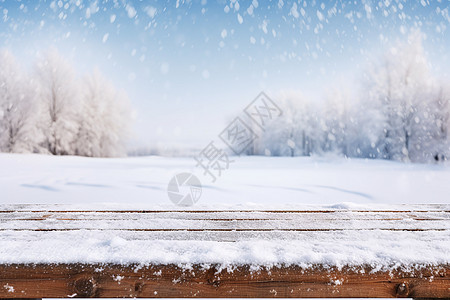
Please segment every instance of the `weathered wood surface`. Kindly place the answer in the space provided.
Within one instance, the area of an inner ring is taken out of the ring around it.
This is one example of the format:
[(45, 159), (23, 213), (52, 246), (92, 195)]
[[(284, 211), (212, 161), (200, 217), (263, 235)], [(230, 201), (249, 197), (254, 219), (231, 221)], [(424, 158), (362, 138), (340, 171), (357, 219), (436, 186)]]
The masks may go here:
[[(349, 266), (340, 268), (317, 265), (307, 267), (278, 265), (270, 268), (243, 265), (221, 270), (219, 265), (152, 265), (128, 264), (124, 265), (74, 262), (70, 263), (28, 264), (20, 263), (0, 264), (0, 298), (137, 297), (364, 297), (450, 298), (450, 265), (415, 266), (408, 271), (401, 267), (384, 271), (369, 265), (354, 267)], [(450, 230), (450, 206), (443, 205), (429, 206), (425, 208), (417, 206), (409, 210), (341, 210), (269, 211), (93, 211), (46, 209), (24, 206), (16, 209), (12, 206), (0, 206), (0, 231), (9, 234), (29, 232), (34, 239), (47, 232), (74, 232), (101, 231), (107, 234), (118, 232), (130, 239), (154, 240), (158, 239), (230, 242), (256, 238), (261, 239), (303, 239), (317, 235), (332, 235), (336, 232), (395, 232), (406, 231), (424, 238), (428, 232), (439, 233), (446, 239)]]
[(349, 210), (309, 211), (169, 211), (4, 211), (0, 211), (0, 231), (8, 230), (19, 231), (23, 230), (48, 231), (90, 230), (151, 231), (275, 231), (333, 231), (356, 230), (380, 230), (405, 231), (450, 230), (450, 208), (449, 210), (427, 211), (365, 211)]
[(433, 298), (448, 298), (450, 294), (450, 266), (424, 268), (419, 271), (411, 272), (398, 271), (388, 272), (374, 271), (369, 267), (345, 268), (341, 269), (316, 266), (306, 269), (299, 267), (273, 267), (269, 269), (252, 270), (247, 266), (238, 267), (233, 270), (219, 270), (214, 266), (207, 267), (194, 265), (189, 270), (172, 265), (141, 266), (63, 264), (55, 265), (0, 265), (0, 298), (20, 297), (22, 298), (73, 297), (241, 297), (394, 297)]

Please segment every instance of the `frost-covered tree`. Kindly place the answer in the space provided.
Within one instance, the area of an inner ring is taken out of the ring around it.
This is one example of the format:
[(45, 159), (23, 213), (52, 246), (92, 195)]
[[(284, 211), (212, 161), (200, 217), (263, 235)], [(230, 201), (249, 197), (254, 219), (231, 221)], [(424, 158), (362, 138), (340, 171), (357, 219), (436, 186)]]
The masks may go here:
[(40, 109), (40, 126), (45, 137), (44, 145), (51, 154), (56, 155), (68, 155), (75, 154), (75, 139), (78, 128), (77, 115), (79, 111), (80, 102), (77, 84), (72, 66), (55, 50), (51, 50), (43, 57), (38, 61), (36, 69), (36, 76), (39, 87), (38, 91), (38, 101)]
[(315, 152), (320, 148), (322, 136), (320, 129), (320, 121), (317, 107), (316, 107), (301, 95), (297, 93), (285, 93), (279, 97), (279, 104), (283, 113), (282, 117), (276, 119), (268, 125), (261, 139), (261, 150), (262, 154), (268, 154), (278, 156), (308, 156)]
[[(435, 120), (434, 107), (435, 103), (432, 88), (433, 79), (430, 74), (427, 60), (422, 45), (422, 34), (418, 31), (413, 31), (409, 37), (407, 42), (390, 49), (380, 64), (368, 77), (367, 88), (368, 93), (362, 96), (363, 105), (368, 109), (361, 112), (368, 114), (365, 127), (370, 127), (372, 131), (371, 135), (378, 138), (370, 142), (371, 146), (376, 149), (380, 157), (404, 161), (426, 161), (432, 157), (433, 147), (432, 137), (436, 135), (437, 128)], [(370, 123), (375, 120), (378, 125), (372, 127)]]
[(78, 122), (79, 126), (76, 138), (76, 155), (96, 157), (113, 157), (125, 155), (125, 143), (130, 131), (131, 113), (126, 95), (117, 91), (112, 84), (103, 77), (98, 70), (95, 70), (92, 75), (86, 76), (83, 83), (83, 93), (81, 99), (81, 109), (78, 118)]
[[(261, 151), (261, 140), (260, 138), (256, 138), (251, 141), (251, 142), (245, 149), (241, 154), (246, 155), (258, 155), (263, 154)], [(257, 137), (261, 137), (262, 133), (261, 129), (248, 115), (244, 114), (239, 117), (243, 120), (243, 121)], [(230, 118), (228, 122), (230, 124), (235, 119), (231, 118)]]
[(35, 119), (35, 106), (33, 89), (34, 85), (25, 73), (20, 68), (12, 54), (7, 51), (1, 51), (0, 54), (0, 151), (5, 152), (29, 152), (36, 151), (40, 136), (34, 125)]
[(450, 86), (446, 85), (443, 83), (435, 82), (430, 95), (431, 102), (430, 100), (429, 108), (426, 114), (428, 121), (428, 126), (430, 126), (429, 136), (426, 141), (425, 145), (423, 145), (426, 151), (425, 154), (426, 161), (433, 160), (437, 161), (449, 159), (450, 153), (450, 138), (449, 134), (450, 124)]
[(341, 89), (335, 88), (329, 91), (322, 112), (322, 120), (321, 120), (323, 132), (323, 143), (322, 147), (323, 151), (328, 151), (341, 153), (345, 156), (349, 156), (351, 145), (355, 132), (353, 127), (352, 108), (350, 104), (350, 96)]
[(95, 71), (92, 75), (86, 76), (82, 83), (75, 77), (73, 67), (55, 50), (51, 50), (38, 61), (32, 78), (21, 70), (11, 54), (6, 51), (0, 52), (0, 152), (41, 152), (56, 155), (77, 155), (101, 157), (125, 156), (125, 142), (130, 131), (131, 113), (128, 99), (123, 92), (118, 92), (110, 82), (103, 78), (99, 71)]

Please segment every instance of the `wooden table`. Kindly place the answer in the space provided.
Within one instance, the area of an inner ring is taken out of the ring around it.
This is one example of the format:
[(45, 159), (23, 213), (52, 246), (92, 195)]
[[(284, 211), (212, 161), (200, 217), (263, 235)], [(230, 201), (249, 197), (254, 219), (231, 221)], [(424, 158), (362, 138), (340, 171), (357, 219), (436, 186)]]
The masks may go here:
[[(224, 268), (220, 263), (145, 263), (128, 261), (63, 261), (57, 257), (52, 262), (52, 250), (45, 258), (34, 261), (20, 258), (24, 250), (32, 258), (33, 249), (16, 249), (19, 257), (14, 262), (14, 247), (5, 242), (17, 237), (20, 247), (33, 247), (69, 234), (86, 235), (91, 232), (99, 234), (119, 234), (125, 239), (141, 239), (147, 243), (154, 241), (204, 241), (220, 247), (221, 243), (233, 244), (242, 241), (281, 239), (297, 240), (314, 245), (314, 239), (323, 235), (334, 236), (351, 232), (369, 236), (375, 233), (379, 236), (405, 232), (418, 240), (431, 235), (429, 243), (438, 242), (449, 238), (450, 228), (450, 205), (405, 206), (391, 210), (343, 210), (337, 209), (280, 211), (100, 211), (61, 209), (57, 206), (0, 205), (0, 244), (0, 277), (0, 298), (137, 297), (362, 297), (450, 298), (450, 267), (448, 263), (407, 266), (400, 264), (386, 267), (370, 264), (336, 266), (313, 263), (309, 265), (299, 264), (278, 264), (256, 267), (252, 264), (238, 264)], [(450, 253), (450, 249), (442, 249), (443, 253)]]

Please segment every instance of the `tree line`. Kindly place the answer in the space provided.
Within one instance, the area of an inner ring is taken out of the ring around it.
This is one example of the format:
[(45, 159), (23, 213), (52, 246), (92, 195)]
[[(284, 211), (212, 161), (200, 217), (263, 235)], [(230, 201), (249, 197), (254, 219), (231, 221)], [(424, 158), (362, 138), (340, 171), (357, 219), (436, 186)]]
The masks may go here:
[(315, 103), (297, 94), (282, 94), (281, 104), (283, 116), (273, 121), (248, 150), (248, 154), (279, 156), (307, 156), (329, 152), (335, 152), (348, 157), (377, 158), (400, 161), (427, 162), (446, 160), (450, 157), (450, 142), (448, 133), (450, 128), (450, 86), (433, 74), (423, 48), (423, 38), (421, 32), (415, 31), (409, 36), (406, 42), (399, 43), (388, 51), (368, 69), (361, 81), (359, 90), (352, 96), (344, 90), (338, 89), (331, 91), (323, 102)]
[(79, 79), (75, 74), (74, 68), (55, 50), (50, 50), (36, 61), (33, 71), (27, 73), (8, 50), (2, 50), (0, 54), (0, 152), (29, 153), (42, 153), (56, 155), (76, 155), (94, 157), (109, 157), (122, 156), (126, 154), (125, 143), (130, 131), (131, 111), (126, 94), (117, 90), (97, 69)]

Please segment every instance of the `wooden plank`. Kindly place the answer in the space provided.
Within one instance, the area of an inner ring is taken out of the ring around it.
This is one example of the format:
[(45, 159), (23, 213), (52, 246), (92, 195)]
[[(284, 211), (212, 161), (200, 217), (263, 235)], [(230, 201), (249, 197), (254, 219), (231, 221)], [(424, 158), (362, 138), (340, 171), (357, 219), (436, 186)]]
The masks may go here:
[(216, 210), (197, 210), (193, 209), (189, 210), (174, 207), (170, 210), (164, 209), (153, 210), (145, 209), (126, 209), (120, 208), (112, 210), (110, 209), (96, 209), (97, 206), (87, 205), (48, 204), (0, 204), (0, 213), (23, 212), (44, 212), (57, 213), (86, 212), (109, 213), (109, 212), (126, 214), (131, 213), (153, 213), (178, 212), (188, 212), (192, 214), (203, 213), (238, 212), (251, 212), (296, 213), (309, 213), (320, 212), (324, 213), (343, 212), (391, 212), (395, 213), (400, 212), (424, 212), (435, 211), (450, 212), (450, 204), (401, 204), (384, 206), (380, 209), (359, 209), (355, 208), (349, 209), (330, 206), (303, 205), (299, 206), (301, 209), (292, 210), (280, 209), (248, 209)]
[(414, 213), (384, 213), (336, 212), (332, 214), (328, 213), (288, 213), (234, 212), (204, 213), (176, 212), (151, 214), (133, 213), (124, 214), (120, 213), (40, 213), (16, 212), (0, 214), (0, 230), (38, 230), (42, 231), (69, 230), (101, 230), (174, 231), (188, 230), (193, 231), (202, 230), (217, 231), (221, 230), (226, 231), (234, 230), (243, 231), (258, 231), (277, 230), (281, 231), (344, 230), (395, 230), (412, 231), (435, 230), (450, 230), (450, 213), (440, 212)]
[[(393, 240), (400, 240), (404, 239), (404, 232), (400, 231), (357, 231), (353, 232), (347, 231), (286, 231), (282, 232), (276, 231), (268, 231), (264, 232), (256, 231), (247, 231), (243, 232), (231, 231), (157, 231), (153, 232), (145, 231), (99, 231), (60, 231), (48, 232), (28, 231), (10, 232), (6, 231), (0, 234), (0, 243), (13, 239), (23, 245), (29, 245), (33, 247), (37, 247), (48, 242), (53, 244), (57, 241), (62, 241), (59, 245), (63, 248), (68, 238), (71, 240), (83, 240), (87, 237), (92, 238), (100, 238), (107, 241), (117, 237), (124, 239), (131, 242), (146, 242), (154, 240), (169, 241), (203, 241), (226, 242), (252, 241), (254, 240), (261, 241), (301, 241), (304, 243), (312, 243), (326, 241), (336, 240), (340, 243), (354, 245), (356, 240), (362, 243), (371, 243), (375, 242), (387, 245)], [(450, 231), (442, 231), (437, 234), (432, 234), (428, 231), (419, 231), (417, 232), (407, 232), (412, 244), (414, 241), (423, 242), (431, 245), (438, 244), (442, 244), (442, 241), (450, 240)]]
[(439, 212), (450, 213), (450, 205), (446, 205), (444, 208), (424, 209), (417, 209), (387, 210), (370, 210), (348, 209), (301, 210), (257, 210), (259, 209), (251, 210), (187, 210), (111, 210), (75, 210), (71, 209), (63, 210), (45, 209), (41, 210), (29, 209), (17, 209), (4, 210), (0, 209), (0, 213), (106, 213), (110, 213), (131, 214), (135, 213), (148, 214), (177, 213), (203, 214), (206, 213), (260, 213), (276, 213), (283, 214), (302, 213), (306, 214), (311, 213), (343, 213), (347, 212), (364, 213), (418, 213)]
[(0, 229), (0, 231), (23, 231), (46, 232), (55, 232), (60, 231), (64, 232), (73, 231), (108, 231), (121, 232), (125, 231), (138, 232), (255, 232), (259, 233), (266, 232), (329, 232), (352, 231), (396, 231), (415, 232), (438, 231), (448, 231), (448, 228), (435, 228), (431, 229), (411, 228), (377, 228), (355, 229), (330, 228), (322, 229), (294, 229), (296, 228), (290, 229), (235, 229), (231, 228), (227, 229), (207, 228), (194, 229), (186, 228), (158, 229), (122, 229), (118, 228), (105, 230), (97, 228), (88, 228), (78, 229), (80, 228), (66, 229)]
[(281, 211), (266, 211), (262, 210), (246, 211), (239, 210), (235, 211), (197, 211), (181, 210), (159, 211), (124, 211), (116, 210), (106, 211), (84, 210), (44, 210), (40, 211), (28, 210), (0, 211), (0, 215), (17, 214), (76, 214), (81, 215), (85, 214), (106, 215), (110, 215), (117, 214), (123, 217), (136, 214), (147, 215), (154, 215), (154, 216), (170, 214), (173, 215), (185, 215), (194, 218), (198, 215), (206, 214), (207, 215), (233, 215), (246, 214), (274, 216), (278, 215), (284, 217), (286, 217), (297, 214), (303, 214), (307, 215), (320, 214), (342, 215), (349, 214), (398, 214), (431, 213), (448, 213), (450, 210), (445, 210), (335, 210), (313, 211), (303, 210)]
[(446, 298), (450, 297), (450, 266), (425, 266), (408, 271), (403, 271), (399, 268), (391, 271), (372, 270), (370, 266), (338, 268), (334, 267), (312, 266), (305, 268), (298, 266), (276, 266), (269, 269), (243, 266), (223, 270), (218, 266), (205, 266), (195, 265), (191, 266), (159, 265), (144, 266), (136, 265), (86, 265), (80, 264), (28, 265), (14, 264), (12, 265), (0, 265), (0, 298), (116, 297), (143, 297), (147, 298), (164, 297), (266, 297), (286, 298), (319, 297), (383, 297)]
[(182, 212), (172, 211), (174, 212), (154, 213), (142, 213), (138, 212), (123, 214), (119, 212), (99, 213), (101, 212), (67, 212), (63, 213), (41, 212), (20, 212), (0, 213), (0, 220), (6, 221), (11, 220), (136, 220), (159, 219), (201, 220), (231, 221), (236, 220), (290, 220), (305, 219), (344, 220), (450, 220), (450, 212), (433, 211), (431, 212), (365, 212), (355, 212), (311, 213), (304, 213), (300, 212), (292, 213), (288, 213), (247, 212), (224, 212), (198, 213)]
[[(122, 238), (128, 241), (145, 242), (154, 240), (169, 241), (202, 241), (231, 242), (261, 240), (272, 241), (270, 240), (283, 241), (303, 241), (303, 243), (312, 243), (324, 241), (336, 240), (344, 244), (354, 244), (355, 240), (361, 243), (370, 243), (375, 241), (388, 245), (390, 240), (401, 240), (405, 238), (403, 231), (357, 231), (353, 232), (347, 231), (286, 231), (282, 232), (276, 231), (247, 231), (243, 232), (231, 231), (157, 231), (153, 232), (145, 231), (99, 231), (59, 231), (49, 232), (27, 231), (10, 232), (5, 231), (0, 234), (0, 243), (13, 239), (23, 245), (32, 245), (32, 247), (37, 247), (48, 242), (53, 243), (58, 240), (65, 241), (60, 243), (60, 247), (64, 247), (67, 238), (73, 240), (89, 238), (100, 238), (103, 240), (110, 240), (116, 237)], [(424, 242), (431, 245), (436, 244), (442, 244), (442, 241), (450, 240), (450, 231), (442, 231), (437, 234), (432, 234), (428, 231), (419, 231), (415, 232), (407, 232), (411, 241)]]

